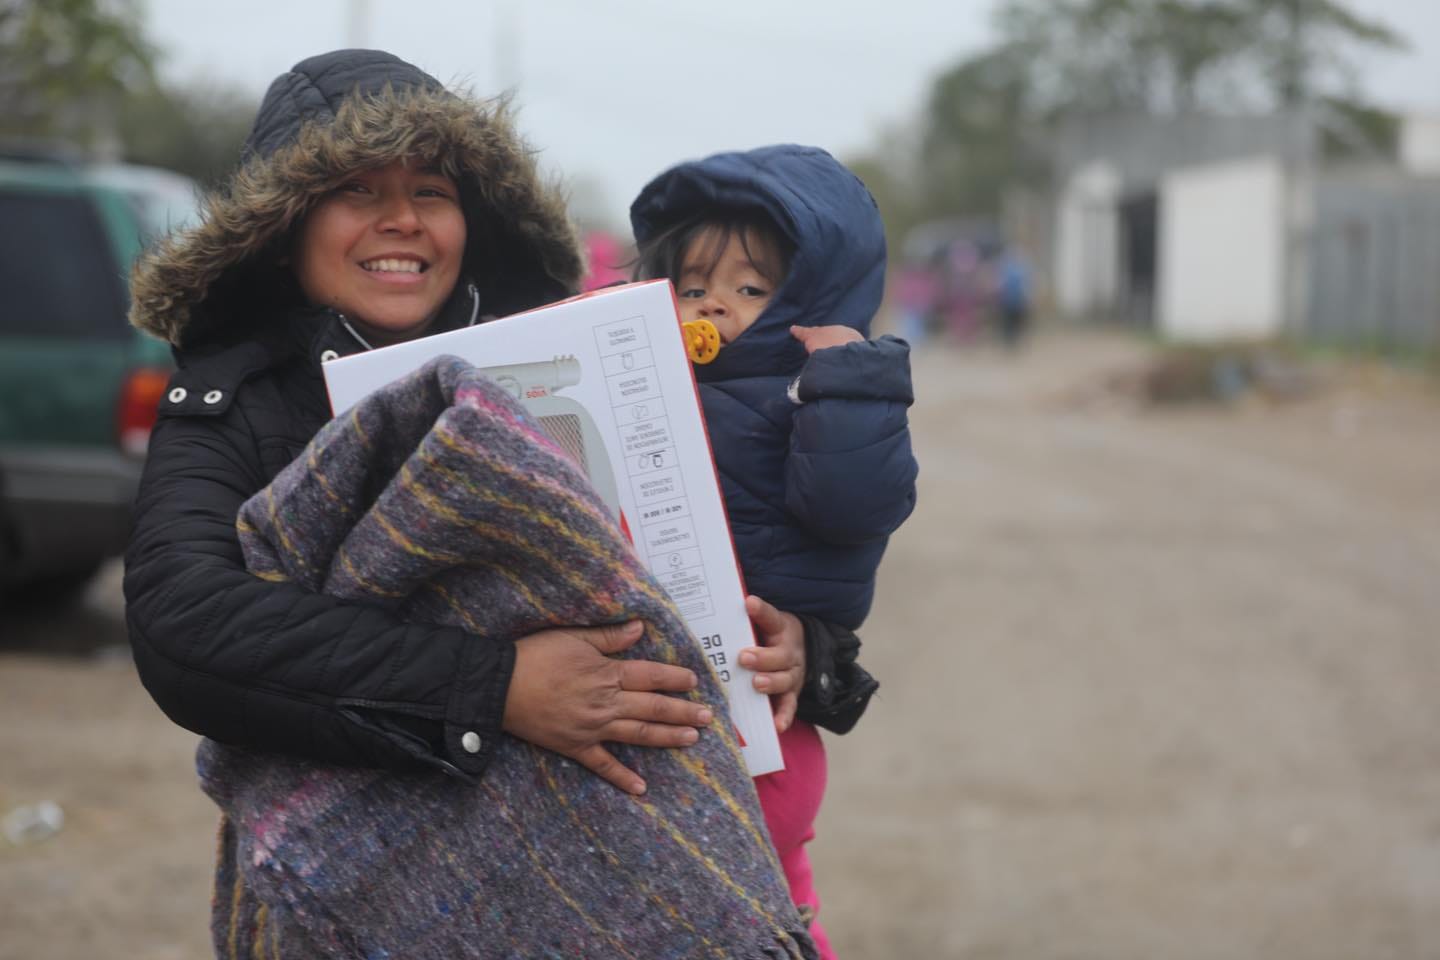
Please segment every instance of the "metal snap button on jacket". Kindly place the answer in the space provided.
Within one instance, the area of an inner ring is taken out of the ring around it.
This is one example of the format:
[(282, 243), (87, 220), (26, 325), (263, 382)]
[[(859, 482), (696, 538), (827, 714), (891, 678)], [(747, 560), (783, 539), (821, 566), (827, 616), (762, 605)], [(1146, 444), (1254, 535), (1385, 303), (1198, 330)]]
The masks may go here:
[(482, 741), (479, 735), (473, 731), (468, 731), (461, 736), (461, 746), (467, 752), (473, 754), (480, 752), (482, 745)]

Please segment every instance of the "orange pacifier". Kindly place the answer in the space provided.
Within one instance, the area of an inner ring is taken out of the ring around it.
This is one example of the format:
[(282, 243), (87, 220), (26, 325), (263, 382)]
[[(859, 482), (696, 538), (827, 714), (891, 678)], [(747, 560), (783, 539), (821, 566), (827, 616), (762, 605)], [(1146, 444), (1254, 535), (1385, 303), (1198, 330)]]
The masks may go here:
[(689, 359), (696, 364), (707, 364), (715, 359), (720, 349), (720, 339), (717, 328), (708, 320), (682, 321), (682, 330)]

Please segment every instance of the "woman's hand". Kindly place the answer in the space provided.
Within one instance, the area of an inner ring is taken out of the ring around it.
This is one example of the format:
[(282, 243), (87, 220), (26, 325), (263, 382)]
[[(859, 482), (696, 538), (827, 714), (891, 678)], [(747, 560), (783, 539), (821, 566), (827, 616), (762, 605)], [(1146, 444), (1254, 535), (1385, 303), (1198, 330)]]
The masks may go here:
[(608, 656), (632, 647), (643, 634), (643, 624), (637, 621), (608, 627), (550, 629), (517, 640), (516, 661), (505, 704), (502, 727), (513, 736), (568, 757), (623, 790), (638, 795), (646, 789), (644, 781), (615, 758), (603, 745), (607, 741), (654, 747), (684, 747), (698, 740), (698, 728), (708, 725), (713, 718), (710, 709), (692, 701), (666, 696), (656, 691), (685, 692), (696, 688), (696, 674), (682, 667), (643, 660), (614, 660)]
[(738, 656), (739, 665), (757, 672), (753, 682), (755, 689), (772, 697), (772, 706), (777, 732), (783, 733), (792, 725), (805, 675), (804, 629), (799, 619), (792, 614), (778, 610), (770, 604), (753, 595), (746, 598), (746, 609), (762, 646), (743, 649)]

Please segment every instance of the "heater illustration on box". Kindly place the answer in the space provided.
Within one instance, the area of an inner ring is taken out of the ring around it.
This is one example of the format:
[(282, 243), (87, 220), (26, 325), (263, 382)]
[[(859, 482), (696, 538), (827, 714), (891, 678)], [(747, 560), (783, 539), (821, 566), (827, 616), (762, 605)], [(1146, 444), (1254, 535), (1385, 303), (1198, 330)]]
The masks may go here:
[(629, 531), (620, 506), (615, 476), (605, 445), (590, 414), (575, 400), (557, 394), (562, 388), (579, 384), (582, 378), (581, 366), (574, 356), (557, 356), (552, 360), (484, 367), (478, 369), (516, 398), (539, 422), (542, 428), (583, 470), (594, 488), (628, 537)]

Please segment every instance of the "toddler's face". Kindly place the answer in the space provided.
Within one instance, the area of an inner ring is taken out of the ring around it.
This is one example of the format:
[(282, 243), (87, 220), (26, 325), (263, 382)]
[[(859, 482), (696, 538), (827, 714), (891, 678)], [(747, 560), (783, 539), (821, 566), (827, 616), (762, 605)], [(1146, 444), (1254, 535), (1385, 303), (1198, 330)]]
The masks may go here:
[(710, 228), (697, 234), (686, 250), (676, 288), (682, 321), (705, 319), (714, 324), (723, 345), (731, 342), (752, 325), (768, 305), (774, 292), (774, 286), (752, 261), (751, 255), (762, 260), (777, 260), (766, 238), (752, 231), (743, 236), (734, 231), (725, 239), (721, 230)]
[(459, 280), (467, 232), (457, 186), (449, 177), (427, 166), (398, 163), (357, 173), (319, 202), (308, 214), (300, 230), (294, 256), (296, 277), (310, 301), (338, 309), (357, 325), (370, 342), (379, 345), (408, 339), (423, 333)]

